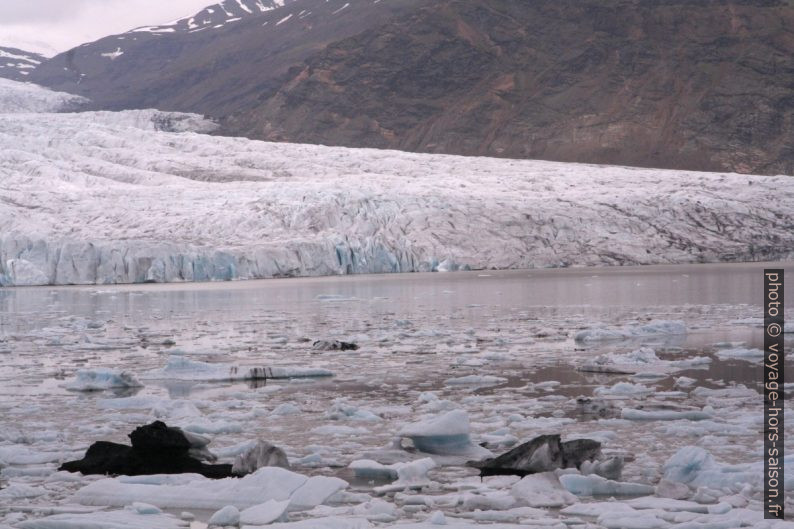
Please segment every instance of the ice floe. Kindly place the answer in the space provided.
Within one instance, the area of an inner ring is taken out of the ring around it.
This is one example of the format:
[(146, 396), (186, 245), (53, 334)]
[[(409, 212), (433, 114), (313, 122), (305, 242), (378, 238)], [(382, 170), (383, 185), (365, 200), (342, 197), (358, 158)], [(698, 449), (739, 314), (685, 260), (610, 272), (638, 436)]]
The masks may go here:
[(617, 328), (597, 327), (583, 330), (575, 334), (575, 341), (585, 343), (624, 340), (648, 338), (653, 337), (683, 335), (687, 332), (686, 325), (683, 321), (677, 320), (658, 320), (647, 323), (628, 326)]
[(309, 509), (320, 504), (337, 492), (347, 487), (347, 483), (340, 479), (321, 476), (308, 477), (277, 467), (266, 467), (244, 477), (213, 480), (194, 474), (162, 475), (110, 478), (93, 482), (80, 489), (74, 496), (74, 500), (85, 505), (124, 506), (136, 501), (152, 504), (160, 508), (185, 509), (221, 509), (230, 505), (242, 510), (271, 500), (290, 501), (290, 508)]
[(134, 388), (144, 386), (138, 380), (133, 373), (116, 369), (104, 368), (96, 368), (92, 369), (80, 369), (75, 375), (74, 379), (67, 383), (65, 387), (70, 390), (75, 391), (97, 391), (118, 388)]
[(399, 432), (400, 436), (410, 438), (416, 448), (421, 451), (429, 454), (461, 456), (467, 456), (473, 459), (488, 457), (493, 454), (488, 450), (473, 444), (470, 437), (470, 426), (468, 414), (463, 410), (458, 409), (411, 424), (407, 425)]
[(165, 367), (143, 373), (139, 378), (147, 380), (218, 381), (253, 380), (326, 377), (333, 376), (333, 372), (327, 369), (312, 367), (251, 367), (228, 364), (216, 364), (187, 359), (184, 355), (171, 355)]

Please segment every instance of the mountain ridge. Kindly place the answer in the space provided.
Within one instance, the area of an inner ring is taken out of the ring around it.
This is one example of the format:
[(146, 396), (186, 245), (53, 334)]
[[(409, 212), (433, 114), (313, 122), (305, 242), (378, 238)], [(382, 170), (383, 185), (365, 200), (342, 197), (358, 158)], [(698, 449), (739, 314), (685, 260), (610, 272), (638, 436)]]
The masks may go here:
[(5, 78), (17, 81), (26, 81), (31, 72), (48, 59), (40, 54), (23, 50), (18, 48), (0, 46), (0, 78)]

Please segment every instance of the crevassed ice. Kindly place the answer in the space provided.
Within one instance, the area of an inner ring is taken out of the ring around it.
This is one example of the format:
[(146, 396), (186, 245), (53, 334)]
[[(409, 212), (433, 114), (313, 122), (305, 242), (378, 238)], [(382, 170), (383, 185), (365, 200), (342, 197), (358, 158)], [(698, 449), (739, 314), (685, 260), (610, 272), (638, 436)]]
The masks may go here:
[[(641, 264), (794, 258), (794, 209), (794, 182), (788, 177), (767, 177), (409, 153), (266, 142), (206, 135), (215, 125), (195, 115), (142, 110), (114, 112), (0, 114), (0, 285), (91, 284), (225, 280), (273, 277), (494, 268), (498, 269), (590, 265)], [(0, 85), (0, 107), (17, 94), (42, 89), (8, 81)]]

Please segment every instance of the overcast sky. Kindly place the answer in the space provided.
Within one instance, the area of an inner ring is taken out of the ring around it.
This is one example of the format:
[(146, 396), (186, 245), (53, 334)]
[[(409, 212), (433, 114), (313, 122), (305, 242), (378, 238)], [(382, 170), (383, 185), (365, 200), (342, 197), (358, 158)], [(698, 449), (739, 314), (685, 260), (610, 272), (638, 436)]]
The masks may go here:
[(194, 13), (206, 6), (217, 2), (217, 0), (0, 0), (0, 46), (10, 46), (51, 55), (110, 34), (120, 33), (139, 26), (162, 24)]

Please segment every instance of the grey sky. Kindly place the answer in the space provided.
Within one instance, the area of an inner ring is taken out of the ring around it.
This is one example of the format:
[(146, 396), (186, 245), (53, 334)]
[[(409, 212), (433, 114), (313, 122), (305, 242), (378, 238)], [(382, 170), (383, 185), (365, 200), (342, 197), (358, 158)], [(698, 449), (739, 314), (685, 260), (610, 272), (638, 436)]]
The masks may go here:
[(135, 27), (165, 23), (195, 13), (205, 6), (218, 2), (211, 0), (0, 0), (0, 46), (12, 46), (49, 55), (64, 51), (82, 43), (95, 40), (106, 35), (124, 32)]

